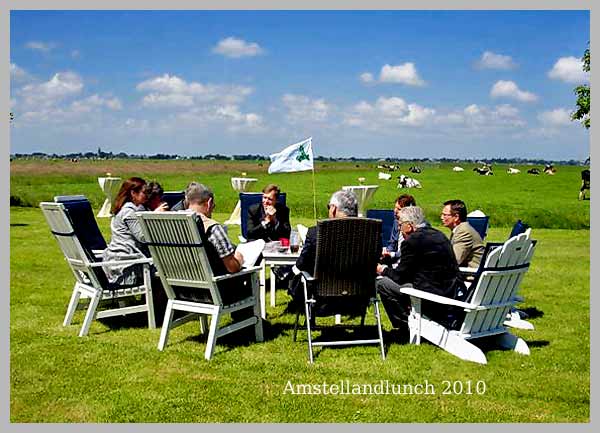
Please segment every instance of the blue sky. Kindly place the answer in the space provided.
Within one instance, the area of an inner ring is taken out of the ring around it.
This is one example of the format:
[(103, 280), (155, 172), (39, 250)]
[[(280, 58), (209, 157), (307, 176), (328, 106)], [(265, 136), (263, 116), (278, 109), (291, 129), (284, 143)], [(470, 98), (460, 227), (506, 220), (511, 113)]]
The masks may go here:
[(562, 159), (585, 159), (589, 154), (589, 135), (583, 126), (568, 119), (574, 105), (573, 87), (590, 80), (581, 70), (580, 60), (589, 40), (589, 11), (10, 11), (11, 108), (16, 117), (11, 128), (11, 153), (96, 151), (99, 146), (105, 151), (134, 153), (225, 154), (269, 154), (311, 135), (315, 154), (327, 156), (392, 157), (447, 157), (466, 158), (511, 157)]

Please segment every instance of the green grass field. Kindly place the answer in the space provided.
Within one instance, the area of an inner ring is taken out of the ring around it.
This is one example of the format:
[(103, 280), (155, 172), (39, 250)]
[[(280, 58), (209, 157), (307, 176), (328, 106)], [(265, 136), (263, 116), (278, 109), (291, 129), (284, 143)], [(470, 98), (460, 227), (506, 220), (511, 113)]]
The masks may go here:
[[(268, 310), (264, 344), (253, 344), (252, 334), (241, 331), (219, 340), (214, 358), (208, 363), (203, 358), (205, 342), (195, 321), (174, 330), (164, 353), (156, 349), (160, 330), (147, 330), (144, 315), (93, 322), (89, 337), (77, 338), (84, 312), (76, 313), (74, 325), (64, 328), (62, 322), (74, 280), (37, 207), (11, 207), (10, 306), (10, 421), (15, 422), (532, 422), (590, 422), (590, 272), (589, 201), (577, 201), (580, 167), (559, 167), (556, 176), (509, 176), (498, 166), (494, 177), (480, 177), (471, 172), (451, 173), (451, 166), (427, 166), (418, 178), (425, 186), (420, 190), (411, 190), (436, 226), (443, 200), (462, 197), (471, 209), (480, 208), (491, 215), (490, 241), (503, 241), (516, 217), (531, 223), (538, 246), (531, 268), (522, 284), (523, 308), (532, 314), (535, 331), (513, 331), (527, 341), (532, 353), (528, 357), (484, 345), (489, 364), (483, 366), (463, 361), (427, 343), (417, 347), (395, 341), (385, 312), (383, 316), (388, 359), (382, 361), (375, 346), (324, 349), (309, 366), (304, 331), (296, 343), (292, 342), (293, 315), (284, 312), (289, 296), (283, 291), (277, 291), (277, 306)], [(166, 189), (182, 189), (189, 180), (198, 179), (214, 188), (218, 205), (216, 219), (224, 221), (237, 200), (228, 180), (244, 171), (259, 179), (259, 186), (274, 181), (287, 192), (293, 223), (312, 224), (312, 180), (309, 173), (270, 175), (256, 164), (159, 163), (120, 161), (79, 164), (76, 168), (66, 163), (16, 162), (11, 165), (11, 195), (30, 205), (60, 194), (86, 193), (97, 211), (103, 200), (96, 178), (108, 171), (123, 178), (134, 175), (161, 181)], [(398, 191), (393, 183), (377, 182), (377, 170), (370, 165), (330, 164), (316, 168), (318, 217), (324, 216), (328, 196), (342, 185), (355, 184), (358, 176), (380, 185), (370, 208), (390, 208)], [(376, 384), (383, 380), (395, 384), (433, 384), (435, 395), (295, 395), (285, 391), (288, 384), (332, 384), (347, 380), (353, 384)], [(106, 237), (110, 238), (109, 221), (101, 218), (100, 225)], [(449, 384), (464, 392), (443, 394)], [(229, 233), (234, 240), (240, 231), (233, 229)], [(375, 323), (370, 313), (366, 324)]]

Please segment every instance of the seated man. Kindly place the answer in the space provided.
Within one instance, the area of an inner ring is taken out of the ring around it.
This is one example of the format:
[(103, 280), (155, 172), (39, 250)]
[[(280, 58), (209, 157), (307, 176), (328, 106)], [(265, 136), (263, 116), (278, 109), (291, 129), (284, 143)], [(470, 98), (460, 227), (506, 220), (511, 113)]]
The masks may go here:
[[(295, 275), (290, 283), (289, 293), (292, 297), (292, 304), (297, 307), (304, 304), (304, 297), (302, 281), (298, 271), (305, 271), (312, 275), (314, 273), (316, 254), (317, 232), (317, 226), (309, 227), (303, 249), (295, 264)], [(334, 193), (330, 199), (328, 206), (328, 218), (337, 218), (356, 217), (358, 213), (358, 202), (354, 193), (350, 191), (341, 190)]]
[(289, 208), (282, 204), (277, 202), (280, 192), (278, 185), (270, 184), (263, 189), (263, 193), (262, 202), (249, 207), (248, 211), (247, 238), (249, 240), (263, 239), (267, 242), (272, 241), (276, 241), (282, 238), (289, 238), (291, 230), (289, 215)]
[[(377, 265), (377, 273), (384, 278), (376, 280), (376, 287), (393, 327), (400, 328), (404, 326), (410, 309), (410, 298), (400, 292), (401, 287), (406, 285), (441, 296), (460, 299), (464, 292), (464, 288), (450, 243), (443, 233), (426, 224), (422, 208), (414, 206), (409, 206), (399, 210), (397, 217), (398, 224), (403, 237), (401, 259), (396, 269), (381, 264)], [(441, 323), (452, 325), (449, 321), (449, 313), (457, 314), (457, 311), (423, 301), (422, 310), (424, 314)]]
[(485, 247), (481, 237), (477, 231), (467, 222), (467, 209), (465, 203), (460, 200), (450, 200), (445, 202), (441, 215), (442, 224), (452, 230), (450, 241), (452, 245), (457, 262), (460, 267), (468, 267), (475, 268), (479, 266)]
[[(212, 219), (212, 214), (215, 207), (214, 193), (207, 187), (197, 182), (191, 182), (185, 190), (185, 201), (188, 205), (188, 209), (195, 212), (201, 235), (205, 244), (205, 250), (213, 272), (215, 276), (238, 272), (242, 269), (243, 258), (230, 241), (222, 225)], [(226, 303), (230, 303), (236, 300), (251, 295), (251, 287), (249, 281), (244, 281), (244, 285), (241, 291), (239, 281), (225, 280), (218, 283), (219, 287), (223, 289), (230, 284), (235, 290), (221, 290), (222, 300)]]
[[(381, 262), (391, 265), (392, 267), (396, 267), (400, 260), (401, 245), (403, 238), (399, 234), (399, 228), (395, 219), (387, 246), (383, 247)], [(397, 214), (400, 209), (407, 206), (416, 206), (416, 202), (413, 196), (408, 194), (401, 194), (396, 200), (394, 208), (394, 212), (395, 218), (397, 218)]]

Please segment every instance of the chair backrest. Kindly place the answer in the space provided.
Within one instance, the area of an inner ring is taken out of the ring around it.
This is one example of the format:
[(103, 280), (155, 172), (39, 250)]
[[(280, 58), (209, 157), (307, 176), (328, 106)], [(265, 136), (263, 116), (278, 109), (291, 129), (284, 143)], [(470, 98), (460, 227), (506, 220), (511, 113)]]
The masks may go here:
[(79, 237), (74, 228), (63, 203), (45, 202), (41, 202), (40, 207), (52, 233), (57, 241), (59, 246), (76, 278), (79, 282), (84, 283), (86, 278), (91, 281), (102, 287), (108, 287), (108, 281), (104, 272), (101, 267), (91, 268), (90, 263), (95, 261), (92, 251), (82, 244)]
[(460, 332), (472, 336), (491, 334), (497, 333), (503, 330), (503, 323), (510, 308), (516, 304), (517, 300), (515, 295), (523, 278), (529, 267), (530, 262), (535, 249), (536, 242), (530, 239), (530, 230), (508, 240), (501, 246), (494, 247), (488, 254), (470, 299), (471, 304), (484, 307), (467, 313)]
[[(207, 296), (206, 291), (210, 292), (210, 298), (215, 305), (222, 305), (221, 297), (213, 280), (213, 273), (204, 246), (207, 241), (202, 224), (197, 224), (192, 212), (136, 212), (137, 216), (152, 257), (168, 297), (175, 300), (180, 298), (178, 287), (189, 287), (197, 289), (199, 294), (203, 290)], [(201, 297), (208, 299), (206, 295)]]
[(162, 201), (166, 202), (169, 207), (169, 209), (172, 209), (175, 205), (179, 203), (184, 199), (185, 195), (184, 191), (165, 191), (162, 196)]
[[(247, 238), (248, 208), (253, 205), (257, 203), (261, 203), (263, 194), (262, 192), (257, 193), (255, 192), (239, 192), (241, 227), (241, 233), (244, 238)], [(286, 192), (281, 192), (278, 198), (277, 202), (286, 205)]]
[(106, 248), (107, 244), (100, 230), (96, 220), (89, 200), (83, 195), (74, 195), (72, 196), (54, 196), (54, 202), (62, 204), (71, 223), (74, 231), (82, 245), (87, 250), (102, 250)]
[(317, 241), (314, 276), (317, 281), (315, 293), (318, 297), (333, 296), (355, 296), (370, 297), (375, 295), (376, 266), (381, 250), (381, 220), (352, 217), (350, 218), (337, 218), (318, 221), (317, 228)]
[(524, 223), (519, 219), (518, 219), (514, 225), (509, 236), (509, 239), (520, 234), (525, 232), (529, 227), (530, 226)]
[(481, 235), (482, 241), (486, 237), (489, 224), (489, 216), (467, 216), (467, 222)]
[(395, 218), (394, 211), (389, 209), (369, 209), (366, 213), (366, 218), (379, 219), (382, 221), (382, 229), (381, 233), (382, 245), (387, 245), (394, 227), (395, 222)]

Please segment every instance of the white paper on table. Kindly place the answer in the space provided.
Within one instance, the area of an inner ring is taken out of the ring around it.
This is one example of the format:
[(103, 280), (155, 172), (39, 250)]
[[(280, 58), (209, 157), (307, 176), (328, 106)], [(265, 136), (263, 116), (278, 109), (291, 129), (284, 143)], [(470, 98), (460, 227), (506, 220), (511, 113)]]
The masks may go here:
[(243, 258), (243, 262), (242, 267), (246, 268), (254, 266), (258, 258), (262, 252), (265, 246), (265, 241), (261, 239), (253, 241), (237, 245), (236, 251), (240, 253)]

